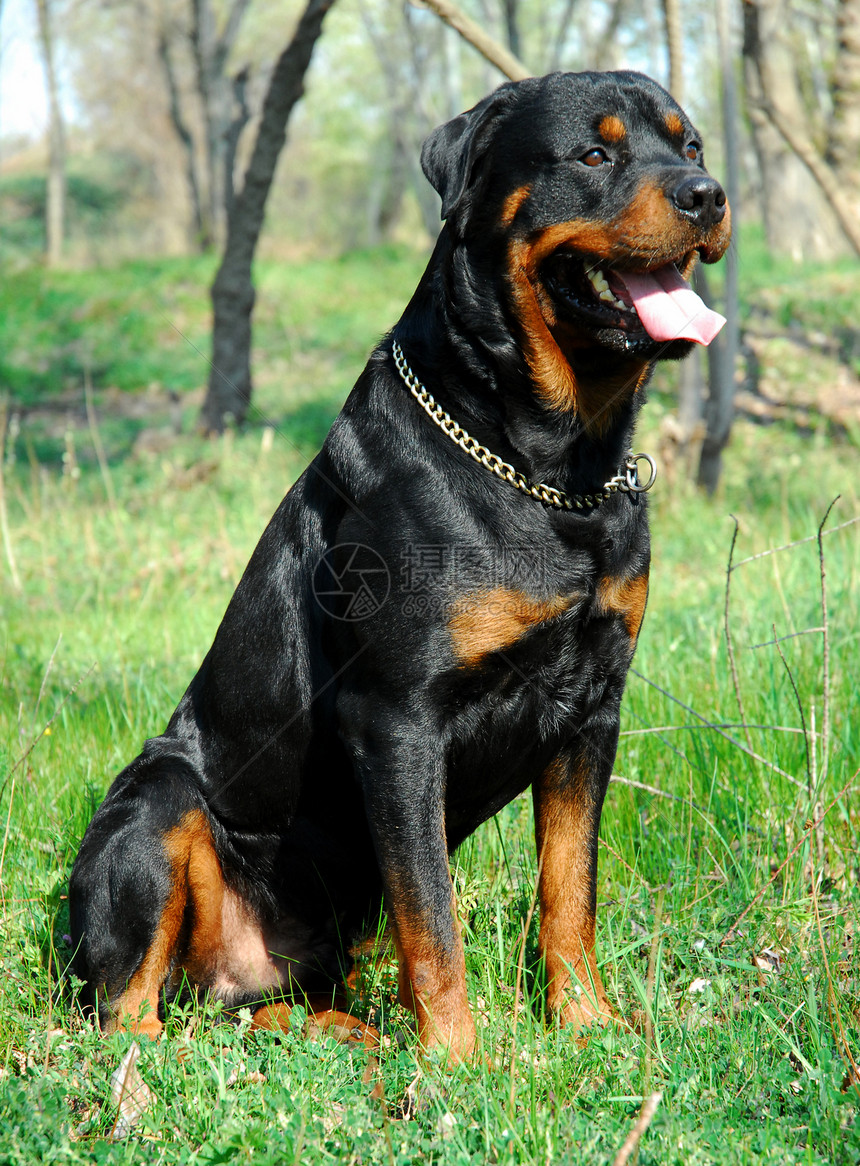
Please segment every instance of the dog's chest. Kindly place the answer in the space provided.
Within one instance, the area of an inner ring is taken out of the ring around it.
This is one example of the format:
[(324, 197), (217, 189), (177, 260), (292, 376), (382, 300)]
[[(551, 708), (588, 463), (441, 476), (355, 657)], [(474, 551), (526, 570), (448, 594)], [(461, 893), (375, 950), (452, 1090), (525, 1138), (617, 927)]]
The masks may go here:
[(590, 586), (536, 596), (515, 588), (500, 587), (466, 593), (449, 606), (446, 630), (454, 666), (446, 675), (454, 699), (494, 720), (504, 720), (507, 725), (524, 722), (524, 728), (532, 733), (551, 722), (574, 725), (587, 718), (626, 675), (642, 619), (647, 593), (647, 573), (601, 577)]
[(559, 555), (530, 581), (521, 577), (494, 579), (491, 586), (475, 584), (452, 597), (447, 606), (445, 628), (451, 664), (440, 684), (448, 738), (448, 815), (450, 828), (468, 831), (535, 780), (554, 755), (599, 722), (616, 719), (624, 684), (644, 612), (648, 583), (647, 543), (629, 554), (572, 555), (567, 567)]

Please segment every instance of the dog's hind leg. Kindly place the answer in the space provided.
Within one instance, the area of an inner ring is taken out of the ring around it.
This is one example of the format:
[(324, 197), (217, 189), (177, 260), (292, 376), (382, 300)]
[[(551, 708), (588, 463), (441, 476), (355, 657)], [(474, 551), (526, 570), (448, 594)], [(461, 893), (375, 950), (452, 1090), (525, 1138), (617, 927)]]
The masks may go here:
[(172, 988), (184, 965), (191, 978), (204, 980), (209, 951), (218, 945), (224, 884), (207, 819), (193, 784), (180, 763), (175, 773), (165, 772), (170, 761), (162, 758), (154, 767), (136, 762), (129, 780), (117, 784), (95, 816), (85, 836), (71, 876), (69, 893), (74, 972), (88, 983), (88, 999), (108, 1029), (122, 1027), (155, 1037), (162, 1029), (158, 1006), (163, 990)]

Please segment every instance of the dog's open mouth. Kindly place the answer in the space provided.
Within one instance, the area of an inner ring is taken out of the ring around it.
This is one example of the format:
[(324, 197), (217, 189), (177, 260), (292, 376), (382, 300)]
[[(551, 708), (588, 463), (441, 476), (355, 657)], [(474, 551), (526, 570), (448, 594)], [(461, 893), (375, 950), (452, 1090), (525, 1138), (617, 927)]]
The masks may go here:
[[(547, 288), (564, 316), (574, 318), (596, 332), (619, 331), (626, 347), (637, 347), (650, 341), (662, 343), (685, 340), (707, 345), (713, 340), (725, 322), (724, 317), (711, 310), (682, 277), (675, 261), (646, 271), (630, 272), (602, 266), (575, 253), (558, 251), (548, 260), (541, 274)], [(686, 266), (685, 259), (678, 262)]]

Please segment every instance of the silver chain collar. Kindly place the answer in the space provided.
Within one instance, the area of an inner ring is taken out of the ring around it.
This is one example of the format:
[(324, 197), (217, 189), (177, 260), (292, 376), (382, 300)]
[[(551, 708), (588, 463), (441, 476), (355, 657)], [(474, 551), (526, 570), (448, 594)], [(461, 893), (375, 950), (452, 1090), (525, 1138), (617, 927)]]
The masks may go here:
[[(406, 361), (399, 343), (393, 340), (393, 354), (397, 369), (404, 383), (427, 414), (440, 429), (477, 462), (514, 487), (547, 505), (563, 510), (594, 509), (617, 492), (638, 494), (646, 492), (653, 486), (657, 472), (654, 460), (646, 453), (630, 454), (621, 469), (594, 494), (570, 495), (546, 484), (534, 482), (482, 445), (450, 417), (416, 376)], [(648, 465), (650, 473), (646, 484), (640, 484), (638, 476), (638, 462), (644, 460)]]

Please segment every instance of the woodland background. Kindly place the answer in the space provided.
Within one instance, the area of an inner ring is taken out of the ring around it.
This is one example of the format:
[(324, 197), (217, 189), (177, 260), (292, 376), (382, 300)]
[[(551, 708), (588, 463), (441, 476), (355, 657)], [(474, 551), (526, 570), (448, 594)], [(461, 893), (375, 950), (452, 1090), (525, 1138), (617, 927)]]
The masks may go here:
[[(711, 167), (725, 178), (737, 225), (760, 224), (769, 253), (804, 263), (860, 253), (860, 0), (724, 0), (683, 6), (681, 0), (473, 0), (469, 13), (444, 0), (420, 7), (387, 0), (309, 0), (305, 8), (259, 0), (140, 0), (33, 0), (32, 43), (44, 71), (46, 133), (40, 137), (3, 136), (4, 110), (0, 107), (0, 244), (7, 261), (27, 263), (42, 249), (48, 266), (87, 267), (126, 258), (212, 252), (224, 255), (213, 285), (212, 365), (200, 422), (208, 432), (221, 432), (228, 417), (243, 421), (251, 396), (252, 259), (346, 252), (391, 241), (422, 247), (437, 231), (439, 202), (419, 171), (419, 146), (430, 128), (474, 103), (503, 78), (557, 69), (635, 67), (663, 80), (705, 132)], [(722, 300), (730, 325), (710, 353), (707, 379), (694, 359), (682, 379), (679, 438), (685, 448), (702, 432), (698, 478), (713, 491), (731, 423), (739, 357), (738, 242), (729, 257)], [(480, 54), (448, 25), (464, 30), (464, 21), (494, 46)], [(7, 105), (34, 100), (35, 77), (3, 96)], [(26, 28), (25, 0), (13, 0), (16, 36)], [(753, 393), (759, 389), (754, 353), (747, 353), (745, 366)], [(11, 21), (0, 8), (0, 54)], [(856, 356), (852, 338), (839, 337), (850, 363)]]

